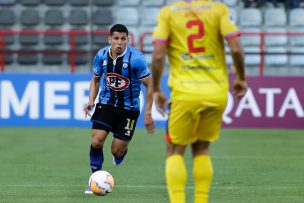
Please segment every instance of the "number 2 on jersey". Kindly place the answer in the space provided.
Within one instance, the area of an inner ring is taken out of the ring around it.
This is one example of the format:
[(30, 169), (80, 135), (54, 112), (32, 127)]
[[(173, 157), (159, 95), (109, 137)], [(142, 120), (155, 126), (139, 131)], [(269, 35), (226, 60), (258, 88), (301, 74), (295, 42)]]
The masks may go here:
[(194, 41), (198, 39), (201, 39), (205, 34), (204, 25), (202, 21), (198, 20), (189, 20), (186, 25), (188, 29), (193, 28), (191, 27), (197, 26), (198, 28), (198, 33), (191, 34), (187, 37), (188, 47), (190, 53), (196, 53), (205, 52), (205, 47), (194, 47)]

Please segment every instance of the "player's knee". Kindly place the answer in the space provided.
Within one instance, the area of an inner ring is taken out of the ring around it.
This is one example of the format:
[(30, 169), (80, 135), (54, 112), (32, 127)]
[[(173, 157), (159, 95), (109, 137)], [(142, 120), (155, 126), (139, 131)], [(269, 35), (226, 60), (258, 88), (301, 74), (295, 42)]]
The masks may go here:
[(104, 143), (104, 140), (99, 138), (98, 136), (93, 136), (92, 139), (92, 146), (95, 148), (102, 148)]
[(96, 149), (99, 149), (103, 147), (103, 144), (96, 142), (92, 142), (92, 147)]

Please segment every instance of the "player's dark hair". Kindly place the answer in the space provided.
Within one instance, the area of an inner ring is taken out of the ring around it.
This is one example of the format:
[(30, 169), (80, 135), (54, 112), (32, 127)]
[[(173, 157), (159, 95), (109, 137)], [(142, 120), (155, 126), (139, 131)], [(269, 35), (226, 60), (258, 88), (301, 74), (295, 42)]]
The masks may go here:
[(128, 35), (128, 31), (127, 27), (121, 24), (116, 24), (112, 26), (110, 30), (110, 35), (112, 36), (114, 32), (126, 33), (127, 37)]

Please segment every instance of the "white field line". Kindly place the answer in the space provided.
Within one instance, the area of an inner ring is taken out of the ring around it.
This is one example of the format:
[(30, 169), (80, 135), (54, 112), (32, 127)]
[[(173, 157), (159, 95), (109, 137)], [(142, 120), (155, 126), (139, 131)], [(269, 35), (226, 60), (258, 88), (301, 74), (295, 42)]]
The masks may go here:
[[(234, 190), (251, 189), (255, 188), (262, 189), (281, 189), (292, 188), (296, 188), (301, 189), (297, 186), (295, 185), (277, 186), (257, 185), (255, 186), (212, 186), (213, 189), (223, 189)], [(42, 185), (36, 184), (38, 185), (32, 184), (28, 184), (16, 185), (10, 184), (12, 185), (1, 185), (0, 183), (0, 187), (16, 187), (20, 188), (27, 187), (74, 187), (72, 188), (79, 187), (87, 187), (84, 185), (50, 185), (46, 184)], [(166, 189), (166, 186), (164, 185), (115, 185), (115, 187), (120, 188), (149, 188), (162, 189)], [(194, 189), (194, 186), (186, 186), (186, 189)], [(304, 188), (303, 186), (302, 190)]]

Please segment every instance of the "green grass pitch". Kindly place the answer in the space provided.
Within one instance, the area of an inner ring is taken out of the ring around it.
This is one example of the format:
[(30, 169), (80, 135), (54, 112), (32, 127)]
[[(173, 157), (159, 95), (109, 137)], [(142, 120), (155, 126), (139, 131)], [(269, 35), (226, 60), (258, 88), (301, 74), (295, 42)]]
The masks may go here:
[[(133, 203), (168, 203), (164, 174), (165, 152), (164, 129), (158, 129), (155, 135), (147, 135), (144, 129), (138, 129), (130, 145), (128, 155), (124, 163), (120, 167), (113, 166), (110, 146), (111, 134), (108, 139), (104, 150), (105, 158), (103, 169), (109, 171), (115, 178), (115, 188), (113, 192), (106, 196), (85, 195), (84, 190), (87, 186), (90, 173), (88, 159), (88, 152), (91, 136), (91, 129), (53, 128), (12, 128), (0, 127), (0, 203), (26, 203), (71, 202), (75, 203), (82, 202)], [(224, 129), (221, 134), (221, 139), (212, 145), (211, 152), (213, 159), (215, 173), (210, 194), (210, 203), (304, 203), (304, 131), (296, 130), (280, 130)], [(193, 202), (193, 179), (191, 174), (192, 164), (189, 148), (186, 153), (186, 162), (188, 166), (187, 203)]]

